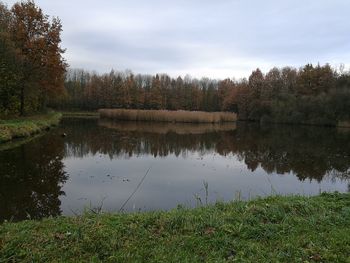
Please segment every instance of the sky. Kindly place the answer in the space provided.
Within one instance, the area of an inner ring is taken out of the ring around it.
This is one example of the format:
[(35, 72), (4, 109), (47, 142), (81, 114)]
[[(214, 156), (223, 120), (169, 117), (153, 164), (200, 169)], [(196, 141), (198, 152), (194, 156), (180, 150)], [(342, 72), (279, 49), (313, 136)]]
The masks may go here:
[[(228, 78), (237, 78), (248, 77), (253, 69), (260, 68), (264, 73), (273, 67), (293, 66), (298, 68), (308, 63), (319, 64), (330, 63), (334, 68), (344, 64), (347, 70), (350, 66), (350, 21), (349, 16), (350, 0), (186, 0), (174, 0), (170, 1), (160, 0), (93, 0), (36, 0), (35, 3), (42, 8), (45, 14), (59, 17), (63, 25), (62, 40), (62, 47), (66, 48), (65, 57), (71, 68), (81, 68), (102, 73), (113, 69), (121, 71), (128, 69), (136, 73), (149, 74), (166, 73), (174, 77), (188, 74), (193, 77)], [(16, 1), (2, 0), (10, 6)]]

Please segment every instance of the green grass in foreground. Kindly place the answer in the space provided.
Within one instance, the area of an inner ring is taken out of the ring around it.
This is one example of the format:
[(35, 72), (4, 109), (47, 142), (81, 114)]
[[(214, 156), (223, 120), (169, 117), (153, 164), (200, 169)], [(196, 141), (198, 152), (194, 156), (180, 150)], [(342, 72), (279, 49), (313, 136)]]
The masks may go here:
[(314, 197), (272, 197), (246, 202), (218, 203), (214, 206), (202, 207), (190, 210), (181, 208), (166, 212), (151, 212), (131, 214), (87, 214), (76, 217), (62, 217), (37, 221), (26, 221), (18, 223), (3, 223), (0, 227), (0, 262), (7, 262), (350, 262), (350, 194), (324, 194)]
[(0, 120), (0, 143), (6, 142), (16, 138), (22, 138), (27, 137), (31, 135), (36, 134), (43, 130), (47, 129), (58, 124), (63, 114), (57, 113), (50, 113), (45, 115), (39, 115), (9, 120)]

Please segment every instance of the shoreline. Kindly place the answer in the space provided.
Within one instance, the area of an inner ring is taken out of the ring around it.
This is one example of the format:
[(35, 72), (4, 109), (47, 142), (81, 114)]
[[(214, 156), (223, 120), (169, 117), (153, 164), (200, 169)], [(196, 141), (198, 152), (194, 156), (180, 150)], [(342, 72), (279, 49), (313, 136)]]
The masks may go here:
[[(120, 111), (117, 115), (122, 118), (116, 118), (104, 116), (100, 116), (99, 110), (93, 111), (60, 111), (64, 117), (90, 118), (109, 119), (116, 121), (145, 122), (149, 122), (162, 123), (166, 122), (179, 123), (199, 123), (196, 121), (190, 122), (184, 121), (186, 122), (167, 121), (157, 120), (150, 117), (145, 118), (148, 120), (140, 120), (135, 116), (131, 116), (137, 111), (142, 112), (142, 111), (154, 112), (160, 111), (173, 112), (177, 111), (161, 110), (151, 110), (129, 109), (99, 109), (103, 111), (102, 112), (110, 110), (114, 111)], [(261, 125), (269, 125), (273, 126), (275, 125), (298, 126), (325, 127), (336, 128), (347, 130), (350, 129), (350, 121), (338, 121), (337, 124), (322, 124), (307, 122), (291, 123), (293, 122), (282, 122), (266, 121), (256, 120), (240, 119), (238, 114), (235, 121), (228, 121), (239, 123), (237, 122), (248, 123), (255, 123)], [(125, 111), (123, 114), (127, 114), (128, 110), (130, 116), (122, 116), (121, 111)], [(196, 113), (203, 113), (196, 111), (183, 111), (181, 112)], [(208, 122), (206, 121), (202, 123), (216, 123), (211, 121)], [(216, 112), (204, 112), (212, 114)], [(104, 112), (103, 115), (107, 115)], [(227, 112), (220, 112), (225, 113)], [(215, 113), (221, 113), (217, 112)], [(110, 114), (113, 115), (113, 113)]]
[(159, 122), (182, 123), (213, 123), (236, 122), (237, 120), (237, 116), (235, 113), (227, 112), (215, 112), (193, 111), (180, 110), (176, 111), (162, 110), (149, 110), (127, 109), (99, 109), (98, 111), (101, 119), (105, 118), (108, 119), (128, 121), (138, 121)]
[(33, 135), (35, 135), (45, 130), (49, 130), (52, 127), (58, 125), (62, 117), (62, 113), (58, 113), (54, 112), (56, 113), (51, 113), (43, 115), (36, 115), (28, 117), (6, 120), (0, 120), (0, 144), (7, 143), (19, 138), (27, 138)]
[[(4, 120), (0, 120), (0, 146), (9, 143), (14, 142), (18, 139), (27, 139), (43, 131), (48, 130), (52, 127), (57, 126), (62, 118), (85, 118), (108, 119), (115, 121), (123, 121), (138, 122), (141, 120), (126, 120), (125, 118), (119, 119), (110, 118), (102, 116), (101, 118), (99, 111), (63, 111), (46, 114), (43, 114), (26, 117), (21, 117), (14, 119)], [(345, 132), (350, 131), (350, 127), (348, 122), (337, 125), (325, 125), (306, 123), (265, 122), (250, 120), (240, 120), (239, 118), (233, 122), (240, 123), (254, 123), (258, 125), (271, 126), (279, 125), (313, 127), (338, 128)], [(143, 122), (150, 123), (154, 122), (161, 123), (165, 123), (170, 121), (148, 120), (150, 121), (140, 121)], [(177, 123), (181, 124), (185, 122), (169, 122), (172, 123)], [(197, 122), (188, 122), (189, 123), (196, 124)], [(216, 123), (211, 121), (208, 123)], [(205, 122), (198, 122), (200, 123), (205, 123)]]

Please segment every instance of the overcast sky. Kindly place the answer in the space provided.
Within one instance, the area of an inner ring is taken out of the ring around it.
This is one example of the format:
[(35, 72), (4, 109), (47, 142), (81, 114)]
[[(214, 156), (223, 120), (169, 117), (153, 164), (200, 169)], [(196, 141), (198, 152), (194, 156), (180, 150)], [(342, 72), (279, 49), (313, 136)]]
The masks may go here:
[[(258, 67), (265, 71), (274, 66), (280, 67), (287, 65), (298, 67), (307, 63), (331, 63), (334, 67), (343, 62), (348, 69), (350, 65), (350, 21), (349, 16), (350, 0), (215, 0), (174, 0), (170, 1), (152, 0), (98, 0), (37, 0), (36, 4), (40, 6), (46, 14), (58, 16), (63, 24), (62, 46), (67, 49), (65, 56), (71, 67), (106, 72), (113, 68), (117, 70), (131, 69), (135, 73), (167, 73), (173, 76), (189, 74), (194, 77), (206, 76), (211, 78), (242, 77), (248, 76), (252, 70)], [(10, 6), (16, 1), (4, 0)]]

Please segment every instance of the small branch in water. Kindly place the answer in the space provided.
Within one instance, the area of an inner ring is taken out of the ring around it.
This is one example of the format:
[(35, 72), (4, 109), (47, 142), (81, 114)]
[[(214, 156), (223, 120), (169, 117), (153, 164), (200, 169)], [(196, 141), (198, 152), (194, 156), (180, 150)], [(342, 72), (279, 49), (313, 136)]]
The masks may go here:
[[(90, 208), (89, 207), (90, 212), (94, 213), (95, 214), (100, 214), (102, 211), (103, 206), (104, 202), (107, 197), (103, 197), (101, 201), (100, 205), (94, 208), (95, 207)], [(90, 202), (90, 207), (91, 207), (91, 203)]]
[(277, 195), (277, 192), (275, 188), (274, 188), (272, 183), (268, 175), (266, 175), (266, 177), (268, 181), (270, 184), (271, 188), (271, 192), (276, 195)]
[(197, 206), (202, 206), (202, 204), (203, 206), (202, 201), (199, 195), (198, 194), (194, 194), (194, 197), (197, 202)]
[(73, 210), (73, 209), (69, 207), (69, 209), (74, 215), (78, 217), (80, 215), (78, 213)]
[(208, 204), (208, 197), (209, 193), (208, 188), (208, 182), (204, 180), (203, 179), (203, 183), (205, 190), (205, 197), (206, 207)]
[(143, 182), (145, 178), (150, 170), (152, 166), (152, 164), (148, 169), (144, 176), (143, 176), (141, 180), (135, 189), (123, 204), (118, 211), (118, 212), (122, 211), (125, 206), (132, 197), (137, 191)]

